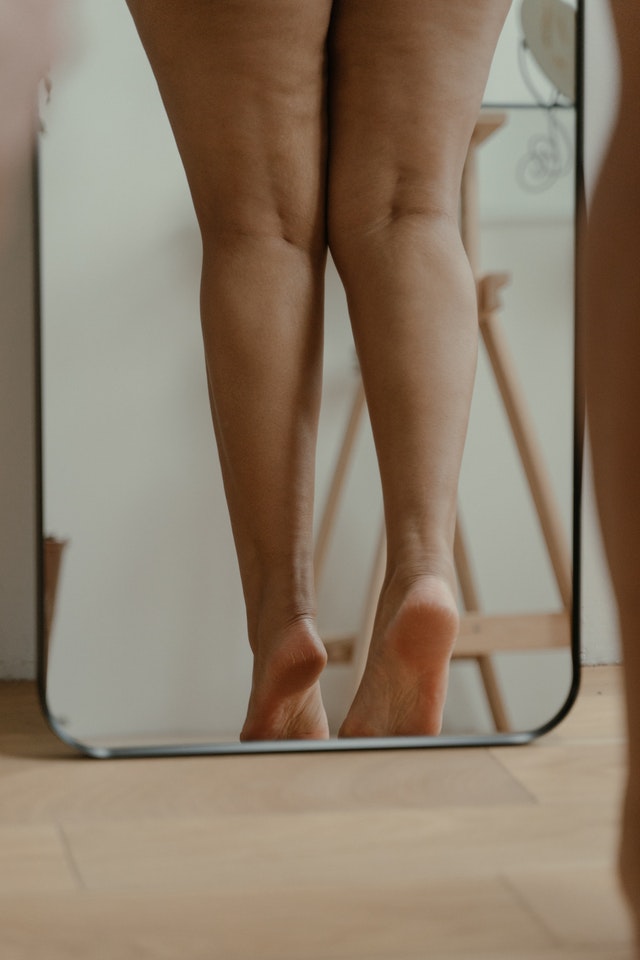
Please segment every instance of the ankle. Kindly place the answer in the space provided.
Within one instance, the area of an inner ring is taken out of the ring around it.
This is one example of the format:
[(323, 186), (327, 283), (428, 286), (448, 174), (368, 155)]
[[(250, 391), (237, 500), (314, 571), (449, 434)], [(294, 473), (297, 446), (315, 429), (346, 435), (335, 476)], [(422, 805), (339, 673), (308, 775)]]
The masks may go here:
[(444, 597), (449, 593), (451, 603), (456, 606), (457, 582), (453, 561), (446, 558), (439, 558), (435, 559), (424, 556), (420, 558), (404, 558), (388, 564), (383, 590), (386, 593), (406, 593), (419, 585), (430, 587)]
[(269, 569), (254, 569), (250, 572), (244, 570), (242, 579), (250, 644), (255, 654), (260, 645), (275, 635), (281, 634), (294, 625), (307, 625), (309, 630), (315, 630), (316, 604), (312, 573), (308, 567), (289, 564), (275, 564)]
[(264, 604), (252, 617), (253, 627), (249, 634), (250, 644), (254, 653), (269, 656), (278, 648), (289, 643), (289, 638), (296, 638), (302, 643), (307, 637), (321, 645), (317, 631), (315, 611), (311, 608), (278, 598), (278, 599)]

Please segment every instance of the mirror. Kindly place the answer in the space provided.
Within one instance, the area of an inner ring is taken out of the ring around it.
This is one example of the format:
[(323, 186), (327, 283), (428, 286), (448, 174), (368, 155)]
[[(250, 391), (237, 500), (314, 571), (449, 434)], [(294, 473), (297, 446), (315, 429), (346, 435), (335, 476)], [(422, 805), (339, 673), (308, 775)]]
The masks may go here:
[(51, 725), (60, 737), (95, 757), (159, 753), (289, 749), (346, 749), (527, 741), (566, 710), (577, 689), (577, 617), (572, 637), (571, 557), (574, 511), (574, 243), (577, 148), (576, 105), (553, 87), (523, 39), (520, 3), (513, 4), (499, 40), (463, 180), (460, 221), (477, 277), (481, 334), (475, 387), (460, 480), (456, 564), (461, 625), (451, 667), (441, 735), (340, 740), (335, 736), (353, 698), (379, 582), (382, 498), (368, 418), (359, 405), (360, 380), (342, 285), (331, 260), (326, 269), (324, 382), (317, 457), (315, 536), (319, 562), (318, 627), (330, 658), (320, 680), (331, 740), (238, 743), (251, 687), (252, 666), (238, 569), (211, 424), (199, 318), (201, 242), (187, 183), (156, 84), (125, 3), (77, 0), (70, 8), (78, 36), (75, 59), (55, 70), (39, 155), (42, 317), (43, 489), (46, 622), (40, 649), (40, 688)]

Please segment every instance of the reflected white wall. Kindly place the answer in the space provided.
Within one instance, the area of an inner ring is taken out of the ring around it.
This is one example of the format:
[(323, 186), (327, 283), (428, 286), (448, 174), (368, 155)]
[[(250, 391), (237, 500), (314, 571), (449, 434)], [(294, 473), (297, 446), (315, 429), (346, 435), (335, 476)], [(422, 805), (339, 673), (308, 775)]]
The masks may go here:
[[(125, 6), (85, 0), (78, 7), (80, 63), (57, 74), (43, 147), (43, 189), (45, 324), (46, 531), (69, 539), (51, 655), (50, 705), (61, 721), (91, 715), (96, 729), (118, 730), (119, 702), (138, 729), (160, 724), (168, 730), (208, 728), (212, 709), (228, 726), (219, 735), (233, 735), (243, 720), (251, 668), (238, 578), (207, 408), (198, 316), (199, 239), (182, 169), (147, 63)], [(513, 188), (508, 202), (504, 171), (489, 168), (483, 176), (485, 231), (482, 267), (514, 270), (513, 290), (505, 292), (508, 333), (546, 443), (549, 462), (564, 461), (561, 501), (567, 531), (570, 527), (571, 492), (566, 469), (570, 446), (569, 393), (548, 402), (531, 355), (541, 350), (569, 375), (572, 364), (571, 313), (566, 281), (571, 272), (571, 203), (560, 206), (548, 192), (533, 206)], [(509, 523), (499, 523), (507, 503), (495, 471), (519, 470), (482, 357), (478, 377), (487, 384), (474, 407), (460, 493), (472, 543), (480, 548), (479, 577), (489, 610), (556, 609), (558, 601), (525, 489), (510, 494)], [(320, 602), (322, 632), (348, 632), (357, 626), (381, 514), (379, 484), (371, 441), (365, 429)], [(351, 338), (343, 291), (331, 263), (327, 274), (325, 387), (318, 456), (318, 504), (322, 504), (355, 381)], [(514, 92), (515, 22), (513, 14), (494, 67), (492, 96), (503, 101)], [(454, 680), (448, 710), (458, 725), (483, 708), (475, 679)], [(349, 675), (348, 668), (330, 667), (323, 686), (336, 725)], [(527, 671), (552, 671), (560, 691), (548, 682), (551, 714), (567, 692), (567, 672), (550, 660), (527, 658)], [(541, 302), (537, 283), (526, 279), (529, 260), (538, 258), (542, 249), (550, 256)], [(544, 226), (545, 204), (560, 218), (552, 227)], [(512, 170), (521, 147), (511, 157), (493, 155)], [(512, 658), (504, 657), (499, 669), (513, 673)], [(519, 719), (528, 713), (519, 695)], [(497, 536), (494, 515), (506, 539)], [(531, 215), (540, 222), (530, 232)]]
[[(23, 486), (18, 496), (7, 483), (7, 471), (0, 472), (0, 493), (3, 515), (23, 519), (14, 525), (19, 532), (13, 537), (3, 538), (0, 548), (4, 567), (13, 569), (23, 563), (25, 590), (2, 597), (0, 641), (0, 675), (4, 677), (33, 677), (35, 668), (34, 661), (35, 645), (32, 602), (33, 590), (27, 588), (33, 579), (32, 539), (23, 533), (33, 524), (33, 484), (31, 450), (33, 438), (26, 434), (16, 435), (4, 433), (3, 444), (7, 461), (24, 465)], [(23, 369), (22, 377), (0, 376), (0, 394), (4, 409), (24, 410), (30, 408), (32, 384), (30, 365), (31, 347), (30, 304), (18, 305), (12, 300), (10, 309), (19, 311), (23, 321), (1, 357), (3, 371)], [(593, 114), (593, 142), (587, 142), (587, 160), (594, 144), (603, 139), (604, 122), (611, 111), (611, 80), (615, 75), (613, 53), (607, 33), (601, 30), (591, 30), (594, 70), (587, 69), (587, 120)], [(585, 592), (583, 622), (585, 645), (589, 661), (601, 662), (618, 655), (600, 560)], [(99, 57), (101, 65), (112, 71), (114, 83), (108, 96), (83, 104), (80, 91), (74, 106), (98, 115), (107, 130), (112, 106), (118, 113), (127, 87), (116, 82), (126, 58), (121, 46), (105, 44), (101, 51), (85, 45), (86, 37), (80, 36), (78, 50), (83, 70)], [(65, 169), (64, 152), (70, 150), (62, 132), (56, 195), (64, 202), (71, 201), (67, 220), (71, 219), (74, 199), (80, 202), (88, 222), (92, 220), (91, 198), (82, 195), (83, 175)], [(349, 395), (349, 375), (346, 371), (327, 381), (327, 412), (340, 410)], [(67, 269), (66, 283), (72, 284), (75, 276), (84, 275), (92, 246), (86, 236), (85, 243), (77, 244), (73, 260), (57, 264), (57, 268)], [(129, 130), (135, 142), (149, 135), (145, 116), (139, 116)], [(153, 165), (147, 171), (147, 177), (157, 177), (154, 188), (167, 188), (173, 181)], [(22, 260), (16, 266), (16, 276), (28, 290), (31, 280), (28, 262)], [(86, 138), (79, 142), (76, 128), (74, 150), (83, 152), (87, 169), (92, 157), (91, 147)], [(71, 91), (72, 64), (67, 70), (61, 69), (53, 104), (63, 84)], [(138, 82), (149, 82), (147, 65), (140, 58), (135, 66)], [(587, 16), (597, 17), (605, 5), (599, 0), (588, 0)], [(136, 196), (130, 196), (126, 198), (132, 212), (130, 227), (135, 227)], [(21, 222), (29, 228), (29, 203), (20, 206)], [(119, 4), (99, 4), (122, 18), (123, 12)], [(593, 540), (589, 554), (595, 561), (600, 557), (597, 541)], [(107, 237), (113, 228), (107, 212), (102, 225)], [(237, 597), (232, 588), (226, 596), (231, 605)], [(48, 255), (51, 266), (56, 253), (55, 242)], [(65, 534), (65, 525), (56, 524), (52, 531)], [(324, 455), (328, 456), (331, 445), (327, 436)], [(592, 106), (597, 101), (602, 105), (598, 115)], [(589, 528), (584, 532), (588, 550)], [(60, 643), (61, 632), (57, 628), (56, 637)], [(87, 309), (86, 316), (91, 318), (93, 310)], [(112, 142), (107, 151), (116, 149)], [(87, 2), (84, 7), (97, 6)], [(61, 116), (55, 122), (65, 122)]]

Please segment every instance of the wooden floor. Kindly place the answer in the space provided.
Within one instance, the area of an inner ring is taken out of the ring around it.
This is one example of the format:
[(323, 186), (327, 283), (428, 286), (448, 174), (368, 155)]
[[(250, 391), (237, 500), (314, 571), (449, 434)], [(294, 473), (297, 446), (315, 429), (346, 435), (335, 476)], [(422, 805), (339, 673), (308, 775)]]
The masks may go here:
[(532, 745), (512, 748), (98, 761), (78, 756), (49, 733), (39, 716), (33, 683), (0, 683), (0, 957), (4, 960), (249, 960), (458, 960), (627, 960), (632, 956), (629, 927), (613, 872), (624, 761), (618, 667), (586, 669), (578, 704), (560, 727)]

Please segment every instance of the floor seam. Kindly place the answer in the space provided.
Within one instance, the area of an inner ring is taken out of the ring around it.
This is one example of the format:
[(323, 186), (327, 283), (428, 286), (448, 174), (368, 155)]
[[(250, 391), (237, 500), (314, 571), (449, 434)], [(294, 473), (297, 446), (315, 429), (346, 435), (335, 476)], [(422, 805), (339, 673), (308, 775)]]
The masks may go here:
[[(500, 766), (501, 770), (509, 776), (525, 793), (532, 803), (538, 806), (541, 805), (540, 800), (521, 780), (518, 776), (513, 773), (506, 764), (503, 763), (500, 757), (496, 755), (493, 748), (488, 748), (488, 752), (494, 761)], [(511, 749), (517, 749), (516, 747)]]
[(562, 948), (567, 946), (565, 942), (547, 925), (543, 919), (513, 883), (506, 874), (501, 872), (497, 874), (497, 878), (506, 888), (516, 901), (527, 914), (544, 932), (550, 939), (551, 943), (550, 945), (557, 948)]
[(86, 890), (88, 889), (73, 853), (68, 838), (62, 825), (56, 821), (55, 826), (59, 836), (67, 865), (80, 890)]

